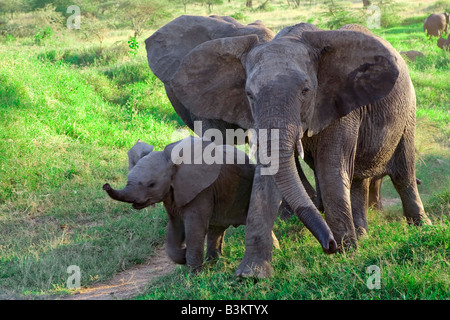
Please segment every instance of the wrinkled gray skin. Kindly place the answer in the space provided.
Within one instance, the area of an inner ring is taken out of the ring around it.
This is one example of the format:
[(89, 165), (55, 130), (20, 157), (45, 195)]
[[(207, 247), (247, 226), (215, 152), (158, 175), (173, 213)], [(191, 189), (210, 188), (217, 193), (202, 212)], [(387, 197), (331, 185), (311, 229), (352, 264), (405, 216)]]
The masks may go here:
[[(225, 231), (230, 225), (237, 226), (246, 223), (247, 214), (250, 197), (255, 165), (250, 163), (247, 156), (245, 164), (189, 164), (172, 162), (171, 154), (174, 147), (181, 143), (190, 144), (194, 141), (192, 137), (169, 145), (162, 151), (152, 151), (154, 147), (139, 140), (128, 153), (130, 170), (126, 187), (121, 190), (116, 190), (106, 183), (103, 188), (112, 199), (124, 202), (132, 203), (135, 209), (141, 209), (159, 202), (163, 202), (169, 218), (166, 240), (166, 251), (168, 255), (175, 263), (188, 265), (194, 271), (199, 271), (203, 264), (205, 235), (207, 240), (206, 260), (215, 260), (222, 253), (222, 249)], [(215, 148), (224, 148), (224, 154), (237, 150), (231, 147), (218, 146)], [(212, 143), (201, 141), (202, 150)], [(279, 247), (277, 238), (272, 234), (275, 247)]]
[(432, 14), (428, 17), (426, 19), (424, 23), (424, 30), (428, 36), (432, 36), (439, 37), (443, 34), (447, 33), (449, 25), (450, 14), (448, 13), (443, 13), (439, 14)]
[[(390, 44), (358, 25), (350, 25), (334, 31), (325, 31), (304, 23), (282, 29), (273, 39), (273, 33), (260, 23), (243, 26), (231, 18), (182, 16), (167, 24), (146, 40), (149, 66), (164, 83), (169, 97), (176, 111), (187, 125), (191, 126), (194, 120), (201, 120), (218, 129), (235, 128), (279, 129), (279, 171), (271, 176), (260, 175), (261, 163), (256, 168), (246, 228), (246, 249), (244, 257), (236, 272), (237, 276), (252, 276), (265, 277), (271, 274), (272, 242), (270, 236), (279, 203), (282, 197), (317, 239), (326, 253), (336, 252), (338, 247), (356, 246), (357, 235), (367, 232), (367, 209), (368, 189), (371, 179), (375, 181), (389, 174), (401, 198), (408, 223), (420, 224), (428, 221), (417, 190), (414, 159), (415, 95), (405, 62)], [(316, 182), (325, 211), (326, 223), (308, 195), (296, 172), (295, 157), (303, 149), (306, 163), (316, 172)], [(270, 145), (260, 143), (263, 153), (270, 149)], [(274, 194), (278, 188), (281, 195)]]

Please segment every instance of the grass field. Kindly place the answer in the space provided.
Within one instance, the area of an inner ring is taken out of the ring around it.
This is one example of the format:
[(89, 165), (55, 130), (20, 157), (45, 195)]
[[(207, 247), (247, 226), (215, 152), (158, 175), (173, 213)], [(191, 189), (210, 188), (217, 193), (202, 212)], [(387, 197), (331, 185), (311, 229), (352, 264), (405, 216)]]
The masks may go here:
[[(81, 285), (86, 286), (111, 278), (114, 273), (146, 260), (164, 240), (167, 217), (161, 205), (139, 211), (109, 199), (100, 187), (107, 181), (117, 186), (125, 185), (127, 170), (127, 151), (138, 138), (154, 145), (157, 150), (176, 139), (177, 129), (185, 128), (167, 99), (162, 83), (148, 69), (143, 41), (155, 29), (146, 31), (138, 40), (141, 45), (136, 56), (130, 55), (126, 41), (130, 35), (129, 30), (115, 30), (110, 32), (101, 47), (94, 41), (81, 40), (66, 30), (39, 46), (30, 37), (0, 38), (0, 298), (20, 297), (37, 298), (70, 292), (66, 286), (68, 265), (78, 265), (82, 271)], [(232, 228), (227, 231), (224, 254), (215, 265), (206, 265), (204, 272), (196, 276), (189, 274), (184, 266), (178, 266), (175, 272), (149, 284), (148, 290), (137, 299), (450, 299), (450, 292), (450, 95), (450, 53), (443, 51), (424, 35), (421, 23), (430, 11), (450, 10), (449, 1), (427, 2), (410, 1), (408, 5), (398, 1), (386, 15), (386, 26), (372, 31), (388, 40), (398, 51), (419, 50), (426, 56), (408, 64), (417, 95), (417, 177), (423, 181), (418, 190), (434, 226), (409, 227), (403, 219), (397, 194), (387, 178), (383, 186), (383, 195), (389, 204), (384, 211), (369, 210), (370, 237), (362, 240), (358, 250), (330, 256), (323, 254), (316, 240), (295, 217), (287, 221), (276, 220), (275, 231), (282, 249), (274, 252), (273, 265), (275, 272), (273, 278), (257, 281), (236, 279), (233, 274), (243, 256), (245, 227)], [(325, 28), (336, 21), (318, 1), (312, 1), (313, 5), (290, 8), (283, 2), (273, 2), (270, 11), (246, 10), (245, 5), (233, 1), (212, 7), (215, 14), (234, 15), (247, 24), (259, 18), (274, 30), (303, 21), (311, 22)], [(380, 267), (381, 288), (370, 290), (367, 286), (367, 268), (372, 265)], [(188, 14), (208, 14), (206, 7), (190, 5)], [(170, 20), (183, 12), (181, 7), (174, 7)]]

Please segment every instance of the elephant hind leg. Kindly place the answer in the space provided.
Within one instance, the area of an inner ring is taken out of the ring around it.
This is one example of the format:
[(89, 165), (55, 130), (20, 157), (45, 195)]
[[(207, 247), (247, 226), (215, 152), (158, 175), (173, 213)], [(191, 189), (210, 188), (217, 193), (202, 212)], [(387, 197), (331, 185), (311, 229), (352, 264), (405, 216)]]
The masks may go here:
[(381, 193), (382, 177), (376, 177), (371, 179), (369, 189), (369, 201), (368, 206), (374, 208), (378, 210), (382, 210), (383, 208), (381, 198)]
[(353, 221), (355, 227), (356, 233), (358, 237), (366, 235), (368, 231), (367, 214), (368, 206), (369, 192), (370, 178), (359, 180), (353, 179), (351, 189), (351, 201)]
[(217, 260), (222, 253), (224, 238), (226, 227), (216, 226), (214, 226), (210, 225), (208, 230), (207, 237), (207, 243), (206, 260), (213, 260), (211, 261)]
[(409, 224), (419, 225), (424, 224), (431, 224), (424, 210), (422, 202), (418, 192), (417, 184), (417, 180), (415, 176), (415, 153), (413, 139), (407, 139), (408, 135), (404, 135), (401, 140), (395, 152), (390, 168), (390, 176), (396, 190), (401, 198), (404, 214)]

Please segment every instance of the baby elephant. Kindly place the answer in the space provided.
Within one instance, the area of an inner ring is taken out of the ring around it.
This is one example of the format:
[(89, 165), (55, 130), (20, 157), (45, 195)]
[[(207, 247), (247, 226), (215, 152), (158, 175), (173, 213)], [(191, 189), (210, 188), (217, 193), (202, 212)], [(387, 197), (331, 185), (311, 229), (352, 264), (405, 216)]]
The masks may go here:
[[(128, 153), (130, 170), (126, 187), (121, 190), (113, 190), (108, 183), (102, 187), (112, 199), (132, 203), (135, 209), (140, 209), (162, 201), (169, 216), (166, 241), (166, 252), (175, 263), (188, 265), (195, 272), (201, 269), (203, 262), (205, 235), (207, 239), (206, 259), (216, 259), (221, 254), (225, 231), (231, 225), (236, 226), (245, 224), (248, 210), (255, 167), (244, 153), (231, 146), (217, 146), (211, 142), (197, 138), (189, 137), (165, 147), (163, 151), (153, 151), (153, 147), (139, 140)], [(214, 157), (215, 161), (208, 161), (207, 156)], [(275, 247), (279, 243), (273, 235)]]

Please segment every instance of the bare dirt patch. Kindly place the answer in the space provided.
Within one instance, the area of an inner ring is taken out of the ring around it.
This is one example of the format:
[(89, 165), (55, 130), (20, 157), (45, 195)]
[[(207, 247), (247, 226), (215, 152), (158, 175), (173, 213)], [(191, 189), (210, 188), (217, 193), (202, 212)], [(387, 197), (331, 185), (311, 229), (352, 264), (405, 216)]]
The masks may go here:
[(104, 283), (100, 283), (88, 288), (83, 288), (69, 296), (63, 297), (62, 300), (115, 300), (131, 298), (143, 292), (143, 291), (149, 282), (159, 277), (172, 272), (175, 268), (176, 265), (167, 257), (164, 247), (155, 249), (155, 255), (150, 258), (144, 263), (119, 273), (115, 275), (113, 279)]

